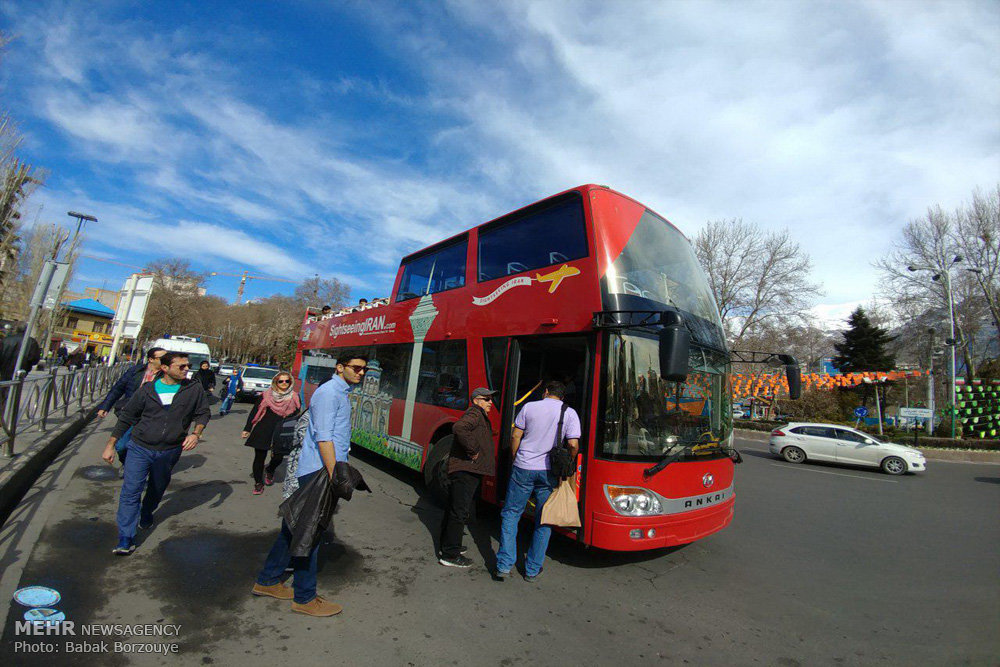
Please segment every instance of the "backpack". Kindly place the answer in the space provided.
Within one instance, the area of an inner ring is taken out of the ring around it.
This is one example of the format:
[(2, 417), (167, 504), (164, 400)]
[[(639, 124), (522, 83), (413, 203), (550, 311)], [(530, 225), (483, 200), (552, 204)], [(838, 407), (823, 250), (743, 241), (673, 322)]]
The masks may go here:
[(557, 429), (555, 442), (553, 447), (549, 454), (549, 469), (551, 474), (561, 479), (565, 479), (574, 475), (576, 471), (576, 462), (569, 449), (564, 445), (563, 438), (563, 428), (564, 416), (568, 406), (563, 402)]

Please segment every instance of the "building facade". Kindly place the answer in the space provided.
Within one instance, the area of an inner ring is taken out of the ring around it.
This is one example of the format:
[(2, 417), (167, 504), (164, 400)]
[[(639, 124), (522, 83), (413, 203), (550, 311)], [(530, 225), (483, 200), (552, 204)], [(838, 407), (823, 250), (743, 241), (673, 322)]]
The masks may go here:
[(100, 357), (110, 353), (112, 338), (112, 324), (115, 311), (93, 299), (84, 298), (62, 304), (64, 312), (62, 319), (53, 329), (52, 338), (49, 343), (49, 350), (55, 352), (63, 345), (69, 353), (80, 351)]

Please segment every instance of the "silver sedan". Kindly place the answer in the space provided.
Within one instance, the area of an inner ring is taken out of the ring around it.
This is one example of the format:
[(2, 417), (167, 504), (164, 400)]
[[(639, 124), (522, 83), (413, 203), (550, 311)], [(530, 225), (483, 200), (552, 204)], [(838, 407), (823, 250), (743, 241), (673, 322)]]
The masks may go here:
[(809, 460), (878, 467), (887, 474), (900, 475), (910, 472), (924, 471), (926, 467), (925, 457), (919, 450), (899, 444), (881, 442), (869, 435), (846, 426), (829, 424), (792, 422), (771, 432), (770, 451), (791, 463), (802, 463)]

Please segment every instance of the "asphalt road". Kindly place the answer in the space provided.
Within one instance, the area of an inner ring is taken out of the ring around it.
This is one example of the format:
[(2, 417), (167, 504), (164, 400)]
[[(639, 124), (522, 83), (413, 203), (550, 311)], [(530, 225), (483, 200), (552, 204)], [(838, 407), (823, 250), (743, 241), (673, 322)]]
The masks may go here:
[[(418, 476), (389, 463), (359, 454), (353, 460), (375, 490), (341, 506), (330, 541), (321, 550), (320, 593), (346, 606), (343, 615), (316, 620), (289, 612), (288, 603), (251, 597), (248, 592), (277, 530), (278, 485), (259, 497), (250, 496), (250, 452), (237, 440), (247, 405), (224, 419), (213, 419), (203, 445), (182, 457), (154, 527), (132, 557), (112, 558), (117, 483), (97, 461), (110, 424), (91, 425), (62, 462), (63, 480), (50, 484), (41, 510), (20, 529), (22, 535), (41, 534), (2, 566), (21, 568), (20, 585), (44, 584), (61, 591), (60, 610), (76, 623), (179, 623), (178, 638), (129, 638), (130, 643), (177, 641), (180, 654), (167, 656), (108, 652), (87, 656), (91, 664), (294, 664), (457, 665), (575, 664), (832, 665), (996, 664), (999, 655), (1000, 465), (933, 462), (926, 474), (893, 479), (873, 471), (819, 465), (793, 466), (768, 456), (761, 443), (743, 442), (745, 460), (738, 472), (738, 510), (733, 524), (721, 533), (683, 548), (639, 554), (615, 554), (582, 548), (554, 537), (543, 576), (531, 585), (518, 577), (495, 583), (482, 565), (498, 536), (497, 509), (483, 507), (470, 555), (478, 564), (467, 572), (439, 566), (432, 551), (441, 511), (421, 496)], [(65, 639), (15, 637), (14, 622), (25, 610), (12, 602), (0, 649), (0, 665), (79, 664), (81, 657), (63, 652)], [(47, 655), (24, 653), (22, 642), (50, 642), (61, 652)]]

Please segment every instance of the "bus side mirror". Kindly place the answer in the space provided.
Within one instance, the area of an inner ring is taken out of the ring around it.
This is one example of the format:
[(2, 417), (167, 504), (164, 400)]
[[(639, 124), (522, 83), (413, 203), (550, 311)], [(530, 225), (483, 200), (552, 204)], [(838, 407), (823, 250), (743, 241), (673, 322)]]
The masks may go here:
[(659, 331), (659, 354), (660, 376), (666, 380), (676, 382), (686, 382), (688, 373), (690, 346), (690, 333), (682, 326), (668, 326)]
[(800, 368), (795, 358), (790, 355), (778, 355), (779, 360), (785, 367), (786, 378), (789, 390), (789, 396), (791, 400), (796, 400), (800, 398), (801, 394), (801, 375)]

